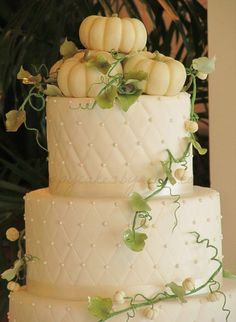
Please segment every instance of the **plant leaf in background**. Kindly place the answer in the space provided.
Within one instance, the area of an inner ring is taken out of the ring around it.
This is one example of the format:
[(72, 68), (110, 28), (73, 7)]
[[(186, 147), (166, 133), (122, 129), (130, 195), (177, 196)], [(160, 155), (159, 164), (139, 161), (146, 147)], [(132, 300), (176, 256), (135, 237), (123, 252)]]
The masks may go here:
[(133, 192), (129, 197), (130, 203), (133, 211), (150, 211), (151, 209), (147, 202), (139, 193)]
[(94, 297), (88, 297), (88, 311), (94, 316), (100, 319), (100, 320), (104, 320), (107, 319), (110, 314), (112, 310), (112, 302), (111, 298), (102, 298), (98, 296)]
[(18, 73), (17, 74), (17, 78), (18, 80), (22, 80), (23, 84), (35, 84), (39, 83), (42, 79), (41, 75), (39, 74), (34, 76), (32, 75), (21, 66), (21, 67)]
[(25, 121), (26, 119), (26, 115), (25, 111), (12, 110), (7, 113), (6, 114), (6, 123), (5, 121), (6, 131), (9, 132), (16, 132), (19, 128)]
[(132, 251), (139, 252), (143, 250), (145, 246), (145, 240), (148, 238), (146, 234), (144, 233), (139, 233), (133, 230), (129, 229), (125, 231), (123, 235), (123, 239), (127, 247), (131, 249)]

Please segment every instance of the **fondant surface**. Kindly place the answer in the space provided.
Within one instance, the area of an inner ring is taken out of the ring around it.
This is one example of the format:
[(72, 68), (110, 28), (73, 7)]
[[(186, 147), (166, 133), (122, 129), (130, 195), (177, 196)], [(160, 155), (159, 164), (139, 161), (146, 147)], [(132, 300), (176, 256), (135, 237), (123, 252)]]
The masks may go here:
[[(27, 282), (30, 292), (41, 295), (78, 300), (85, 300), (90, 295), (102, 294), (110, 297), (118, 287), (133, 293), (142, 292), (146, 295), (151, 295), (166, 284), (172, 281), (180, 284), (186, 277), (192, 277), (198, 285), (208, 280), (212, 273), (219, 265), (210, 259), (214, 254), (214, 250), (207, 248), (205, 244), (196, 244), (196, 238), (189, 232), (196, 231), (204, 238), (208, 238), (218, 249), (221, 260), (221, 226), (219, 198), (219, 194), (213, 190), (199, 187), (195, 187), (193, 192), (180, 197), (179, 204), (175, 202), (178, 196), (165, 196), (150, 200), (152, 220), (148, 228), (142, 230), (149, 235), (144, 250), (140, 252), (134, 252), (127, 248), (122, 240), (122, 234), (132, 223), (133, 214), (128, 200), (121, 198), (71, 198), (53, 195), (46, 189), (34, 191), (26, 195), (25, 204), (27, 253), (32, 254), (39, 259), (28, 264)], [(177, 225), (174, 231), (175, 221), (175, 213), (177, 218)]]
[[(130, 108), (127, 112), (122, 111), (116, 104), (112, 109), (104, 110), (97, 106), (91, 110), (85, 109), (87, 103), (90, 107), (93, 102), (89, 99), (58, 97), (48, 97), (47, 108), (47, 131), (48, 135), (50, 191), (55, 194), (86, 197), (104, 197), (108, 196), (115, 197), (127, 196), (132, 191), (147, 191), (147, 179), (152, 178), (163, 179), (164, 173), (160, 161), (165, 161), (168, 157), (166, 150), (169, 149), (175, 158), (181, 158), (188, 144), (187, 139), (189, 133), (185, 130), (184, 123), (190, 116), (190, 99), (188, 94), (181, 93), (173, 97), (166, 97), (142, 95)], [(190, 150), (184, 165), (187, 169), (188, 180), (177, 185), (177, 193), (192, 191), (192, 158)]]

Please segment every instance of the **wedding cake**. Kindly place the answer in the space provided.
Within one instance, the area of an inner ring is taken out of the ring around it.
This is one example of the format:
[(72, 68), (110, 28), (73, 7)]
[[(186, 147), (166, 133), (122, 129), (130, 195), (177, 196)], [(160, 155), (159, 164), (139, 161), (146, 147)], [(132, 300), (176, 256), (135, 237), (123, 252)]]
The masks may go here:
[[(184, 322), (211, 322), (236, 321), (236, 286), (234, 282), (222, 279), (221, 218), (219, 193), (211, 189), (193, 186), (192, 163), (192, 145), (197, 146), (194, 135), (196, 124), (189, 94), (181, 91), (186, 79), (186, 74), (182, 64), (160, 54), (154, 61), (152, 53), (140, 52), (146, 44), (146, 31), (141, 22), (135, 19), (113, 17), (109, 18), (90, 16), (82, 24), (80, 30), (81, 41), (89, 51), (76, 53), (73, 57), (62, 59), (51, 70), (57, 74), (57, 83), (64, 96), (47, 97), (47, 130), (49, 157), (49, 188), (29, 192), (25, 198), (26, 252), (35, 258), (27, 264), (27, 285), (16, 292), (11, 292), (9, 322), (90, 322), (110, 320), (116, 322), (129, 321)], [(124, 59), (118, 52), (132, 54)], [(122, 74), (131, 76), (124, 80)], [(148, 75), (139, 75), (142, 70)], [(127, 95), (132, 101), (127, 103)]]

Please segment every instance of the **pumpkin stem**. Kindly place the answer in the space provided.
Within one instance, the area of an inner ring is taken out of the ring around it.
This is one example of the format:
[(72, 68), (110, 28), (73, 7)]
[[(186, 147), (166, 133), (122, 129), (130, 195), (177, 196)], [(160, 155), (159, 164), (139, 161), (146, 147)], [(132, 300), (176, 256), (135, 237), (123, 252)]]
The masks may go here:
[(90, 55), (89, 50), (90, 49), (85, 49), (84, 51), (84, 55), (81, 59), (81, 62), (85, 62), (88, 61), (89, 57), (89, 53)]
[(113, 12), (112, 17), (118, 17), (118, 13), (114, 13)]

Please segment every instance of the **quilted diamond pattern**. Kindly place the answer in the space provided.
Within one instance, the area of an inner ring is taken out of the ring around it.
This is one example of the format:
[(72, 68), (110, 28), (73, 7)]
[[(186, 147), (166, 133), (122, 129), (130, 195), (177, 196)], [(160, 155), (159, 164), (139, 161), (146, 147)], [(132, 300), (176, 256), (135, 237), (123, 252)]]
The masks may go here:
[[(161, 287), (171, 281), (181, 282), (187, 277), (191, 276), (199, 283), (206, 280), (217, 266), (210, 259), (212, 255), (212, 250), (208, 250), (204, 245), (197, 245), (189, 232), (196, 230), (203, 236), (207, 236), (219, 249), (219, 256), (221, 256), (221, 243), (219, 198), (218, 193), (208, 189), (196, 188), (194, 192), (181, 198), (181, 206), (177, 213), (179, 224), (173, 233), (175, 204), (172, 197), (163, 197), (150, 201), (153, 217), (152, 224), (147, 230), (148, 238), (146, 248), (140, 253), (131, 252), (122, 242), (122, 232), (130, 225), (133, 215), (127, 200), (106, 198), (102, 199), (69, 198), (52, 195), (45, 189), (29, 193), (26, 199), (26, 210), (27, 252), (39, 258), (33, 263), (29, 263), (28, 274), (28, 287), (33, 292), (73, 299), (85, 299), (89, 295), (99, 292), (104, 295), (111, 295), (116, 289), (141, 290), (150, 295), (157, 287)], [(61, 287), (65, 291), (60, 294)]]
[[(83, 195), (95, 195), (90, 191), (98, 184), (113, 184), (112, 188), (116, 189), (118, 183), (134, 186), (137, 182), (143, 189), (146, 185), (146, 180), (151, 177), (162, 177), (163, 173), (160, 163), (160, 159), (166, 149), (170, 149), (176, 157), (180, 157), (188, 144), (185, 139), (188, 134), (184, 128), (184, 121), (189, 118), (190, 106), (189, 96), (184, 92), (175, 97), (163, 97), (141, 96), (137, 102), (125, 113), (115, 106), (110, 110), (103, 110), (96, 106), (92, 111), (79, 108), (79, 104), (85, 99), (49, 98), (47, 105), (47, 118), (49, 157), (50, 190), (54, 193), (65, 195), (80, 195), (81, 191), (77, 186), (84, 184), (83, 189), (90, 184)], [(192, 159), (189, 155), (188, 164), (190, 182), (192, 177)], [(119, 191), (118, 195), (122, 195), (123, 191)], [(104, 195), (106, 190), (102, 189)]]

